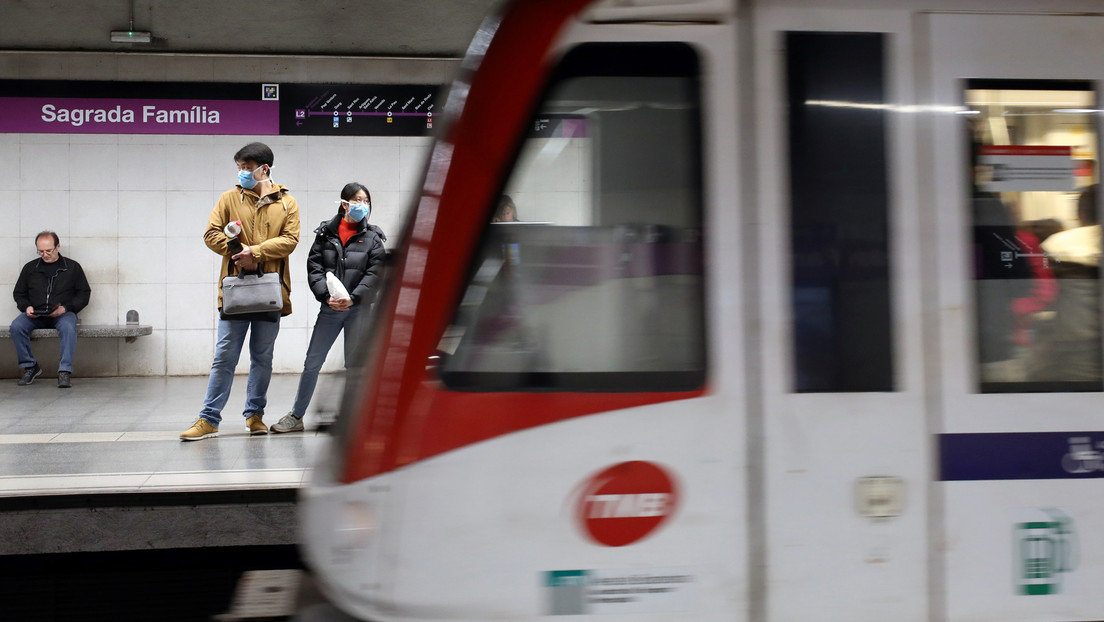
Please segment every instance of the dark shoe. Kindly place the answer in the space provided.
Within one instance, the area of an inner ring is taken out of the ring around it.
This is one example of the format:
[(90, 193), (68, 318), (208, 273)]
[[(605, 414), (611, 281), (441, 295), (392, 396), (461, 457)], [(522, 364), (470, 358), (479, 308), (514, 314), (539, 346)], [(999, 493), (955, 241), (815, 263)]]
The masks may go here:
[(57, 384), (58, 388), (69, 388), (72, 386), (71, 381), (71, 372), (61, 371), (58, 374)]
[(21, 386), (29, 385), (33, 383), (34, 379), (41, 375), (42, 371), (41, 367), (37, 364), (29, 368), (24, 368), (22, 376), (17, 384)]

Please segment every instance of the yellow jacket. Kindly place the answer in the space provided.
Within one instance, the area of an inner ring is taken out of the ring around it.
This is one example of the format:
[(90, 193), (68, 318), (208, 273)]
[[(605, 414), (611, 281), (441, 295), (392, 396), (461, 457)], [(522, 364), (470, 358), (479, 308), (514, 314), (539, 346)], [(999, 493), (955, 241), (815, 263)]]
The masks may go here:
[(254, 191), (236, 187), (223, 193), (212, 210), (204, 237), (205, 244), (213, 251), (222, 256), (221, 270), (219, 280), (219, 309), (222, 305), (221, 285), (223, 277), (238, 273), (238, 267), (231, 262), (227, 243), (228, 239), (223, 230), (227, 223), (237, 220), (242, 222), (242, 232), (238, 237), (244, 245), (249, 246), (254, 260), (262, 267), (264, 272), (279, 272), (283, 288), (283, 307), (280, 315), (287, 316), (293, 311), (290, 299), (291, 279), (288, 258), (298, 244), (300, 229), (300, 219), (297, 201), (289, 194), (287, 188), (280, 184), (274, 184), (264, 197), (259, 197)]

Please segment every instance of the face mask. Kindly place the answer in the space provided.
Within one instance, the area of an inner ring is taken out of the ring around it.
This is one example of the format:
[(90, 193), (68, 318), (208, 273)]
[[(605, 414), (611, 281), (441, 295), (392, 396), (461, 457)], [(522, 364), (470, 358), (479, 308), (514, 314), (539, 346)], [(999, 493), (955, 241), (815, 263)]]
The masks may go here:
[(262, 170), (262, 166), (255, 170), (251, 171), (240, 170), (238, 174), (238, 181), (241, 186), (246, 189), (253, 189), (259, 181), (254, 178), (254, 173)]
[(365, 219), (370, 213), (371, 209), (369, 204), (365, 203), (350, 203), (348, 213), (351, 218), (356, 221), (359, 222)]

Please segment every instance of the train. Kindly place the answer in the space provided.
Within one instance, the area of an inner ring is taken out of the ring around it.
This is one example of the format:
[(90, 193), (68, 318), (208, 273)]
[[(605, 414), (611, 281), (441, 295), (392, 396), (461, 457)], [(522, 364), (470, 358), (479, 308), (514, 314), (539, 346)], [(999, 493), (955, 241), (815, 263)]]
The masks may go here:
[(532, 620), (955, 622), (1068, 622), (1104, 619), (1104, 380), (1101, 373), (1099, 167), (1104, 2), (1057, 0), (521, 0), (505, 2), (477, 31), (451, 86), (425, 172), (326, 446), (299, 498), (304, 559), (327, 597), (349, 615), (378, 622)]

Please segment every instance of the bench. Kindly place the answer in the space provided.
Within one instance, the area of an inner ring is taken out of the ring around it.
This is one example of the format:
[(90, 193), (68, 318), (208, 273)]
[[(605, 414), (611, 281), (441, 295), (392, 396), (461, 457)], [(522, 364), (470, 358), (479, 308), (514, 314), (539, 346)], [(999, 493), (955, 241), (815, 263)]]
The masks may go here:
[[(120, 325), (86, 325), (78, 323), (77, 328), (77, 334), (78, 338), (84, 337), (89, 338), (124, 338), (128, 343), (136, 341), (137, 337), (151, 335), (153, 331), (153, 326), (139, 324), (139, 313), (135, 310), (129, 310), (126, 315), (127, 323)], [(31, 333), (32, 340), (58, 337), (58, 331), (54, 329), (34, 329)], [(0, 330), (0, 338), (11, 339), (10, 326), (3, 326)]]

